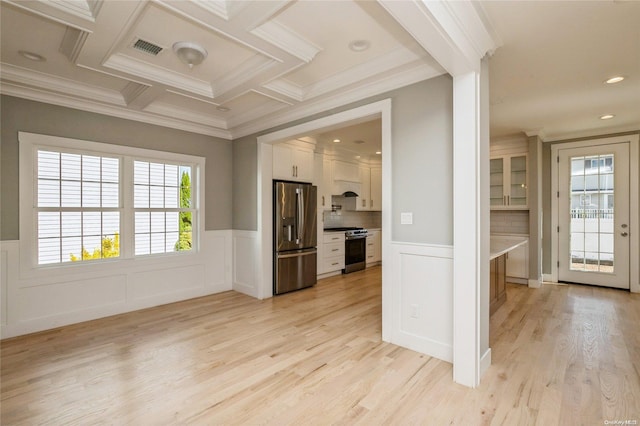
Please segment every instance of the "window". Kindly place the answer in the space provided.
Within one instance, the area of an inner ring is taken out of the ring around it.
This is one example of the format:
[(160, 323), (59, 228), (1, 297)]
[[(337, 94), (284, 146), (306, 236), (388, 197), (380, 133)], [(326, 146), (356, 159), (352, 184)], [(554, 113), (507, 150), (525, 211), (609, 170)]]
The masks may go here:
[(197, 252), (203, 209), (200, 204), (205, 190), (199, 183), (203, 181), (204, 159), (193, 156), (20, 132), (20, 216), (21, 252), (30, 267), (57, 265), (100, 264), (107, 260), (129, 260)]
[(37, 150), (37, 240), (38, 264), (46, 264), (89, 260), (119, 256), (120, 215), (121, 217), (119, 188), (120, 176), (120, 158), (78, 154), (51, 150)]
[(188, 165), (167, 164), (142, 161), (134, 161), (134, 197), (135, 219), (135, 255), (144, 255), (177, 251), (187, 251), (192, 249), (192, 220), (194, 212), (192, 208), (191, 191), (191, 185), (192, 167)]

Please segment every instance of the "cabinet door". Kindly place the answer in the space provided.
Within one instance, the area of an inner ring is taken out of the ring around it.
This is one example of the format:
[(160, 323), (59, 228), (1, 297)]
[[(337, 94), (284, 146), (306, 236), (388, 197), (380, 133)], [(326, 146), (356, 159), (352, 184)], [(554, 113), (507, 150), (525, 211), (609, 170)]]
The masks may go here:
[(376, 211), (382, 211), (382, 176), (380, 167), (372, 167), (370, 170), (370, 176), (371, 186), (370, 195), (371, 201), (370, 206), (371, 210)]
[(365, 211), (370, 210), (370, 171), (369, 167), (365, 166), (360, 166), (359, 171), (361, 187), (360, 193), (356, 200), (356, 210)]
[(516, 207), (525, 207), (528, 205), (527, 200), (527, 194), (528, 190), (527, 185), (527, 155), (522, 155), (520, 156), (512, 156), (509, 160), (509, 172), (510, 170), (509, 178), (508, 205)]
[(505, 158), (495, 158), (490, 160), (490, 207), (499, 206), (506, 206), (506, 200), (504, 184), (504, 168)]
[(284, 179), (291, 180), (294, 176), (292, 149), (285, 145), (273, 145), (272, 149), (273, 157), (273, 177), (279, 179)]
[(490, 206), (494, 209), (526, 209), (528, 206), (528, 183), (527, 160), (527, 154), (520, 154), (516, 155), (506, 156), (490, 159)]
[(294, 148), (292, 157), (295, 175), (294, 178), (298, 181), (308, 182), (312, 182), (314, 176), (313, 171), (314, 159), (314, 155), (313, 151), (306, 150)]
[(514, 278), (528, 279), (528, 243), (525, 244), (514, 249), (508, 253), (506, 264), (506, 276)]
[(323, 187), (321, 197), (322, 197), (321, 202), (318, 206), (326, 210), (331, 210), (331, 198), (333, 187), (332, 168), (332, 164), (331, 160), (323, 157), (322, 166), (322, 171)]

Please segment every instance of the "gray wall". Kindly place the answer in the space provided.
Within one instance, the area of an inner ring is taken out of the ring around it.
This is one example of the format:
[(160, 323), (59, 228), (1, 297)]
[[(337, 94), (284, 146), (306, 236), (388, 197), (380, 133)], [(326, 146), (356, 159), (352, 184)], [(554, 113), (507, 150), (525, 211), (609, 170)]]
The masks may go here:
[(1, 206), (0, 225), (0, 240), (19, 240), (18, 131), (22, 131), (70, 138), (201, 156), (206, 158), (205, 207), (206, 211), (205, 226), (206, 230), (231, 229), (232, 223), (232, 142), (227, 140), (78, 110), (2, 95), (0, 104), (1, 114), (0, 152), (1, 156), (0, 171)]
[[(589, 137), (556, 141), (543, 144), (542, 153), (542, 182), (543, 238), (543, 249), (542, 268), (544, 274), (551, 274), (551, 194), (551, 168), (552, 164), (551, 157), (551, 146), (557, 144), (610, 137), (625, 135), (640, 135), (640, 131), (634, 132), (629, 132), (612, 134), (598, 135)], [(640, 193), (640, 182), (635, 183)], [(640, 163), (640, 158), (630, 159)], [(639, 214), (636, 212), (630, 212), (633, 214)]]
[[(392, 240), (438, 244), (453, 244), (452, 148), (453, 130), (452, 78), (448, 75), (441, 76), (347, 105), (236, 140), (233, 147), (234, 205), (233, 229), (257, 230), (257, 137), (261, 135), (384, 99), (392, 98), (392, 131), (393, 159), (392, 192), (393, 218)], [(400, 225), (400, 212), (413, 212), (414, 226)]]

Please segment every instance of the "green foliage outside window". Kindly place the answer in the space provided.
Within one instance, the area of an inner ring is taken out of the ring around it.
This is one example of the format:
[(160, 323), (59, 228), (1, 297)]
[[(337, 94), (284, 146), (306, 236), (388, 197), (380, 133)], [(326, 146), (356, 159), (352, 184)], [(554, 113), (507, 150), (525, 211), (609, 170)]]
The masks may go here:
[[(83, 247), (82, 249), (82, 260), (90, 260), (95, 259), (106, 258), (119, 257), (120, 242), (120, 238), (118, 233), (116, 233), (113, 238), (107, 237), (103, 237), (101, 243), (101, 248), (95, 248), (91, 253)], [(75, 262), (81, 260), (79, 257), (71, 253), (70, 256), (70, 260)]]
[[(191, 212), (181, 212), (179, 216), (179, 239), (175, 245), (175, 250), (179, 251), (192, 250), (192, 217)], [(191, 208), (191, 185), (189, 173), (183, 172), (181, 176), (180, 193), (180, 208)]]

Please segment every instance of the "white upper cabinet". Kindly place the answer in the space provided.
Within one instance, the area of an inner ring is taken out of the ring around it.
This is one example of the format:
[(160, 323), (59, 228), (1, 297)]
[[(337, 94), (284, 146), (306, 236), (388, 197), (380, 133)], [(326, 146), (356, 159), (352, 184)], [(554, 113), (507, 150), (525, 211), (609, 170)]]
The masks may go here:
[(372, 211), (382, 211), (382, 173), (381, 167), (371, 167), (370, 172), (370, 180), (371, 184), (370, 197), (370, 206)]
[(273, 145), (273, 178), (280, 179), (304, 182), (312, 182), (314, 178), (314, 154), (313, 149), (301, 146), (286, 143)]
[(528, 209), (528, 185), (527, 154), (520, 154), (516, 155), (507, 155), (490, 159), (490, 201), (491, 209)]
[(359, 168), (360, 181), (361, 185), (361, 190), (356, 198), (355, 210), (362, 210), (366, 211), (370, 210), (371, 198), (370, 199), (371, 190), (370, 167), (362, 165)]
[(315, 177), (313, 182), (318, 188), (317, 195), (318, 193), (317, 207), (318, 209), (327, 210), (331, 210), (332, 180), (331, 165), (331, 160), (327, 158), (322, 154), (314, 154), (314, 158), (315, 162), (314, 167), (314, 173)]

